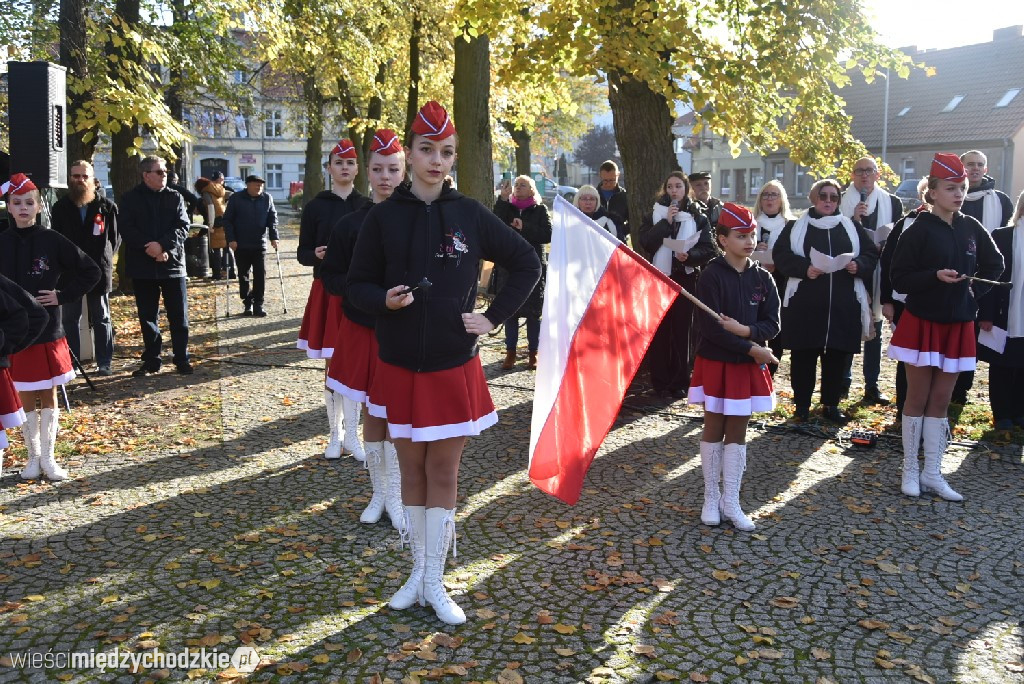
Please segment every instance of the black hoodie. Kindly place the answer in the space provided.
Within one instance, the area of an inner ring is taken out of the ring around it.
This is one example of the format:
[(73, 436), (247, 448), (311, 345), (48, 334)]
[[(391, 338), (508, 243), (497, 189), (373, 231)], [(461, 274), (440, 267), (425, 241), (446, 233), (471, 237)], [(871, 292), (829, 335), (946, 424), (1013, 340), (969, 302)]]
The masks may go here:
[(347, 214), (354, 212), (370, 200), (353, 188), (348, 198), (343, 198), (328, 190), (318, 193), (303, 209), (300, 221), (300, 233), (296, 256), (301, 264), (313, 267), (313, 277), (318, 279), (321, 261), (315, 254), (316, 247), (327, 246), (331, 231), (338, 221)]
[(703, 270), (697, 284), (697, 297), (713, 310), (726, 315), (751, 328), (751, 338), (743, 338), (725, 330), (720, 323), (702, 310), (695, 309), (694, 313), (699, 335), (696, 354), (707, 359), (733, 363), (755, 363), (749, 352), (754, 343), (763, 344), (777, 336), (780, 330), (780, 300), (773, 277), (758, 264), (748, 259), (746, 268), (740, 273), (722, 255), (712, 259)]
[[(429, 206), (411, 193), (409, 183), (404, 183), (385, 201), (372, 207), (361, 227), (348, 273), (346, 300), (375, 317), (381, 361), (419, 372), (437, 371), (460, 366), (477, 355), (477, 336), (466, 332), (461, 316), (475, 307), (480, 259), (489, 260), (506, 268), (511, 273), (506, 285), (483, 314), (496, 326), (517, 311), (529, 295), (540, 276), (540, 263), (533, 246), (478, 202), (448, 187)], [(416, 286), (425, 276), (432, 284), (429, 289), (415, 291), (413, 304), (392, 312), (386, 307), (386, 290), (399, 285)]]
[(18, 284), (0, 274), (0, 368), (10, 367), (9, 355), (16, 353), (32, 345), (49, 323), (50, 319), (45, 309)]
[(343, 216), (332, 229), (327, 245), (327, 251), (320, 266), (319, 276), (324, 287), (329, 293), (343, 297), (343, 310), (348, 319), (367, 328), (374, 328), (374, 317), (352, 305), (347, 296), (347, 278), (359, 232), (373, 204), (368, 202), (354, 212)]

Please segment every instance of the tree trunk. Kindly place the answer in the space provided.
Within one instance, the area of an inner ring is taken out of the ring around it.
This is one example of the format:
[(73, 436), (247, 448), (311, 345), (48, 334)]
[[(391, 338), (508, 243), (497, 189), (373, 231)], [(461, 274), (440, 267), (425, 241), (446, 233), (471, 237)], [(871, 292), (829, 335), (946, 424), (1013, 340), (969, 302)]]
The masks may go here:
[(633, 245), (638, 244), (636, 233), (645, 215), (650, 213), (654, 197), (671, 171), (680, 169), (673, 150), (671, 128), (673, 121), (668, 103), (662, 95), (651, 90), (647, 83), (630, 79), (619, 72), (609, 72), (609, 102), (613, 115), (615, 135), (623, 163), (624, 185), (628, 190), (629, 224)]
[[(109, 176), (114, 192), (115, 197), (119, 197), (141, 181), (137, 156), (129, 155), (127, 151), (134, 146), (134, 140), (139, 134), (139, 127), (136, 119), (121, 121), (121, 129), (111, 135), (111, 158), (109, 166)], [(115, 10), (123, 22), (131, 26), (138, 24), (140, 17), (140, 0), (117, 0)], [(130, 43), (125, 43), (121, 46), (116, 46), (108, 40), (105, 50), (108, 55), (118, 55), (120, 61), (130, 62), (138, 61), (142, 58), (129, 48)], [(127, 293), (133, 291), (131, 282), (124, 272), (123, 243), (117, 266), (118, 286), (121, 291)], [(117, 63), (111, 63), (111, 77), (117, 80), (121, 78)], [(123, 31), (121, 27), (110, 26), (110, 31)]]
[(302, 84), (307, 116), (307, 140), (305, 152), (305, 170), (303, 184), (302, 202), (303, 206), (317, 194), (325, 189), (325, 179), (322, 167), (323, 130), (324, 122), (324, 103), (323, 96), (316, 83), (316, 75), (311, 69), (304, 75)]
[(409, 41), (409, 81), (405, 130), (399, 132), (404, 138), (404, 133), (410, 129), (419, 109), (420, 57), (420, 38), (422, 30), (422, 20), (418, 14), (414, 14), (412, 24)]
[[(68, 69), (69, 86), (73, 80), (81, 80), (87, 77), (86, 44), (86, 23), (85, 0), (61, 0), (60, 4), (58, 24), (60, 28), (59, 49), (60, 64)], [(69, 166), (78, 160), (92, 161), (96, 144), (97, 127), (81, 131), (73, 131), (69, 125), (66, 140)], [(67, 94), (67, 111), (72, 114), (67, 123), (74, 124), (74, 113), (81, 112), (88, 94), (76, 94), (68, 87)], [(91, 132), (93, 137), (86, 143), (84, 137)]]
[[(181, 94), (181, 84), (183, 80), (183, 74), (180, 68), (171, 67), (170, 84), (165, 93), (165, 100), (171, 115), (176, 121), (184, 122), (184, 106)], [(188, 162), (186, 155), (187, 148), (185, 144), (177, 144), (171, 147), (170, 154), (175, 158), (168, 161), (168, 168), (176, 170), (181, 185), (186, 187), (190, 185), (191, 178)], [(173, 23), (177, 25), (183, 24), (188, 21), (187, 11), (184, 0), (172, 0), (171, 5)]]
[(531, 134), (524, 129), (503, 121), (502, 124), (516, 145), (515, 153), (516, 167), (516, 175), (531, 175), (532, 160), (531, 145)]
[[(354, 182), (355, 188), (365, 195), (369, 196), (370, 192), (367, 169), (371, 146), (376, 128), (367, 128), (361, 131), (350, 127), (350, 136), (356, 147), (359, 158), (359, 172)], [(383, 104), (379, 94), (385, 85), (387, 77), (387, 62), (383, 62), (378, 65), (378, 70), (375, 80), (378, 88), (368, 101), (365, 119), (380, 123), (383, 111)]]
[(475, 38), (458, 36), (455, 40), (454, 61), (454, 89), (453, 118), (459, 134), (458, 183), (460, 192), (476, 199), (489, 208), (494, 204), (494, 187), (491, 128), (489, 115), (490, 73), (489, 39), (484, 34)]

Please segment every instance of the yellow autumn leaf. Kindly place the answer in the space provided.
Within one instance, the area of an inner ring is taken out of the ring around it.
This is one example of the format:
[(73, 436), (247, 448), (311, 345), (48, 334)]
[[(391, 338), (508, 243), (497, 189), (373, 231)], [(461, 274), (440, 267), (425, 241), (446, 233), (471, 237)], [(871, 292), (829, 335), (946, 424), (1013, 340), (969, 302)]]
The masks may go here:
[(564, 635), (572, 634), (577, 631), (577, 627), (575, 626), (563, 624), (560, 623), (555, 625), (553, 629), (557, 632)]
[(527, 635), (523, 632), (519, 631), (512, 639), (513, 642), (520, 644), (530, 644), (535, 643), (536, 639)]
[(119, 595), (108, 595), (101, 598), (101, 603), (104, 604), (115, 602), (119, 600)]
[(34, 595), (29, 595), (24, 597), (24, 601), (36, 602), (45, 600), (45, 596), (37, 594), (32, 594)]
[(330, 656), (326, 654), (318, 654), (312, 658), (313, 662), (319, 664), (327, 664), (330, 660)]
[(726, 570), (719, 569), (712, 572), (713, 578), (720, 581), (725, 581), (736, 578), (736, 576), (733, 572)]
[(221, 579), (208, 579), (203, 581), (198, 582), (197, 584), (209, 590), (211, 590), (217, 587), (221, 584)]
[(557, 648), (557, 647), (553, 649), (556, 654), (563, 657), (569, 657), (575, 655), (576, 651), (572, 649), (564, 648)]

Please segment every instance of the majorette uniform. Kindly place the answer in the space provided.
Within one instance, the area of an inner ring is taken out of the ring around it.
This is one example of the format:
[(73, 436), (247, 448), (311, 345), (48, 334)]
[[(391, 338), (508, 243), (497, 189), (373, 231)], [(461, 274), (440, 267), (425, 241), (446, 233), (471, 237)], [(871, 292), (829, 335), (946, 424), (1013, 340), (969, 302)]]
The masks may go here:
[[(49, 317), (43, 307), (18, 285), (4, 276), (0, 274), (0, 427), (4, 430), (22, 425), (27, 417), (9, 371), (9, 356), (31, 345), (40, 334), (49, 322)], [(0, 451), (7, 446), (6, 434), (0, 431)]]
[[(334, 350), (336, 332), (340, 321), (341, 301), (324, 290), (319, 274), (321, 261), (315, 254), (316, 247), (327, 245), (332, 227), (343, 217), (355, 211), (370, 200), (353, 188), (348, 197), (343, 198), (330, 191), (320, 192), (304, 207), (300, 222), (300, 231), (297, 258), (301, 264), (313, 267), (313, 280), (301, 324), (297, 348), (305, 350), (309, 358), (330, 358)], [(343, 139), (335, 147), (328, 157), (357, 158), (356, 149), (351, 140)]]

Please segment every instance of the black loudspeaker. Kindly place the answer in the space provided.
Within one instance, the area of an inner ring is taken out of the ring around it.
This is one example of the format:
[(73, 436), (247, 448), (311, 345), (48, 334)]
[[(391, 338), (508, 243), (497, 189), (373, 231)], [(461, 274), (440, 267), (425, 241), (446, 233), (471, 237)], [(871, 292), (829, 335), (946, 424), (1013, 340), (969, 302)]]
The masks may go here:
[(36, 60), (36, 62), (8, 62), (9, 121), (10, 133), (10, 165), (12, 173), (23, 172), (40, 188), (67, 188), (67, 154), (65, 124), (66, 112), (66, 67)]

